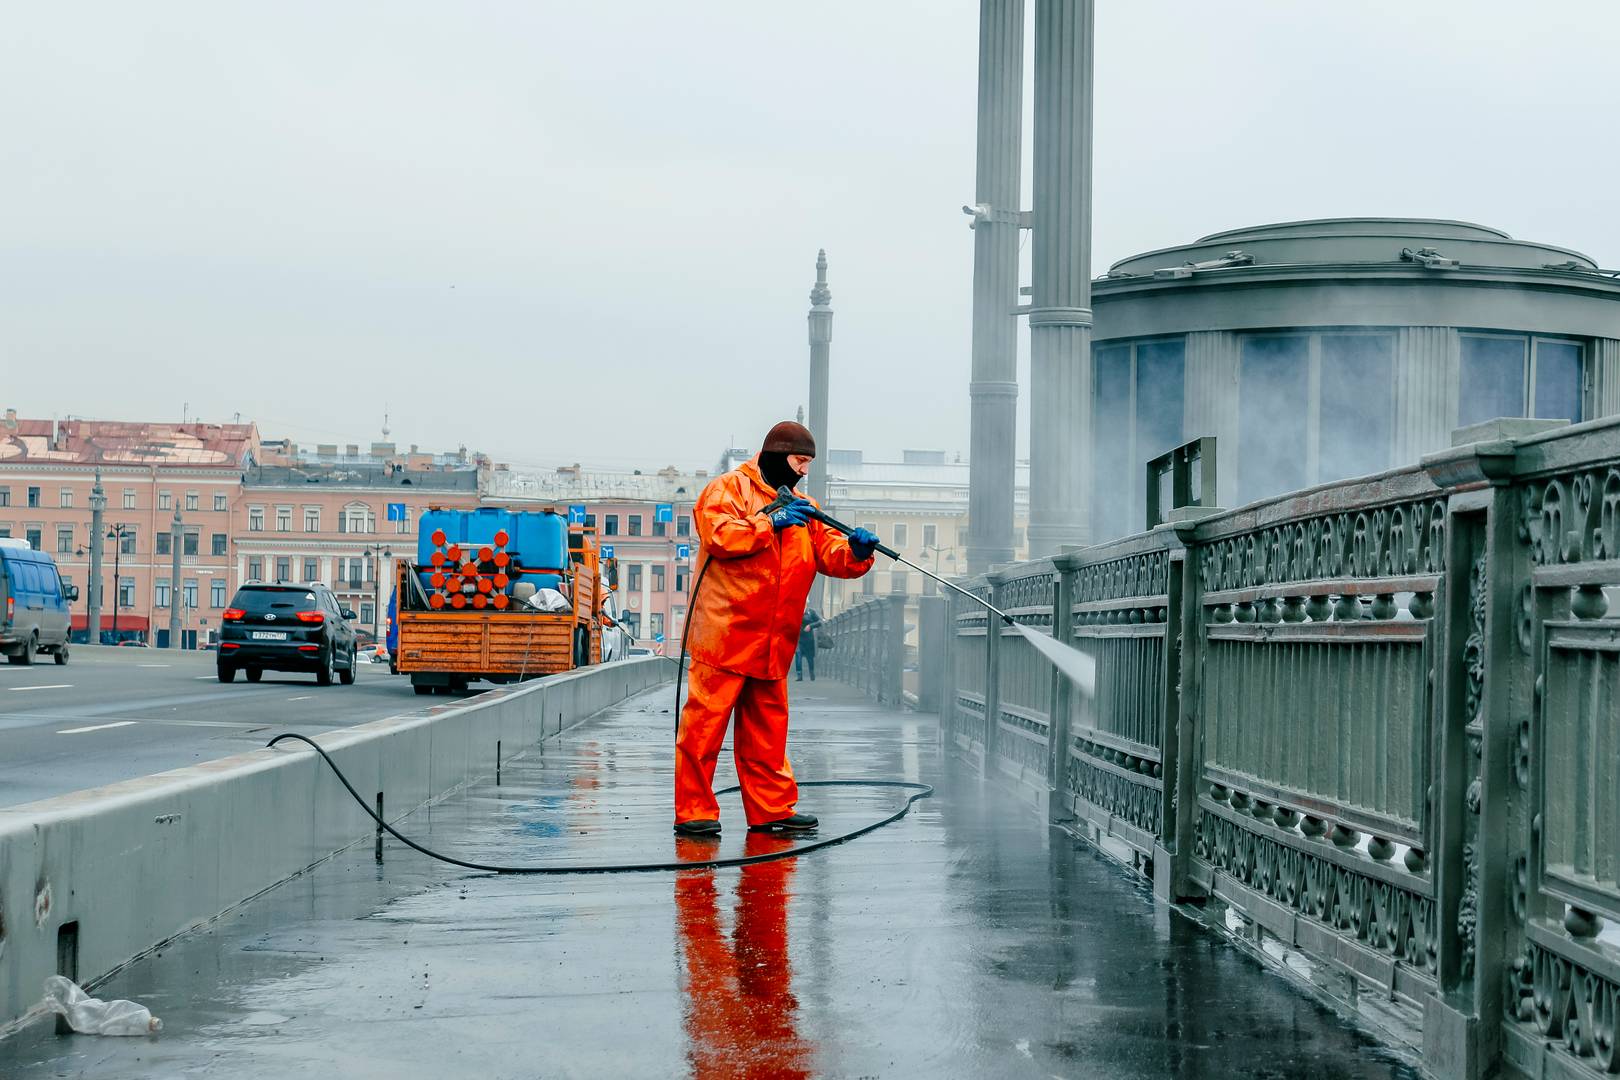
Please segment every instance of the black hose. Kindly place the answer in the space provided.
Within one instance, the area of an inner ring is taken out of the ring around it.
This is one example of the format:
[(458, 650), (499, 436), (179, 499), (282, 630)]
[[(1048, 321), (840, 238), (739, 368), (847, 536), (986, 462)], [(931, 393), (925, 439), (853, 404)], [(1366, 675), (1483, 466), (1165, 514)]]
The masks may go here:
[[(511, 866), (477, 863), (436, 852), (402, 834), (375, 812), (324, 749), (308, 737), (298, 733), (283, 733), (270, 740), (267, 746), (273, 747), (283, 740), (295, 740), (305, 744), (317, 752), (361, 808), (382, 829), (412, 849), (433, 859), (471, 870), (501, 874), (595, 874), (676, 871), (750, 866), (798, 856), (844, 843), (905, 817), (915, 802), (933, 795), (932, 785), (892, 780), (843, 780), (799, 781), (799, 787), (875, 787), (912, 790), (904, 805), (886, 817), (846, 833), (764, 854), (686, 862), (587, 865), (583, 866)], [(715, 792), (720, 795), (740, 791), (734, 786)]]

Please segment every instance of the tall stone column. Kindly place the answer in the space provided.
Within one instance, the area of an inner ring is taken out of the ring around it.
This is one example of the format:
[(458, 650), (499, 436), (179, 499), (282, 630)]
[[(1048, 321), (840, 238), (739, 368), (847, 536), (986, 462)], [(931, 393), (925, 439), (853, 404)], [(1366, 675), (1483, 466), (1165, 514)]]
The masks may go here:
[[(826, 279), (827, 263), (825, 249), (818, 250), (816, 282), (810, 294), (811, 306), (808, 316), (808, 327), (810, 351), (810, 376), (808, 426), (816, 442), (817, 452), (808, 475), (808, 494), (824, 507), (827, 502), (827, 459), (831, 448), (828, 433), (828, 404), (830, 373), (830, 348), (833, 314), (830, 304), (831, 295)], [(820, 611), (824, 605), (825, 591), (824, 579), (817, 575), (809, 599), (810, 606)]]
[(967, 571), (974, 575), (1013, 558), (1017, 365), (1018, 255), (1024, 35), (1024, 0), (980, 0), (980, 19), (975, 206), (967, 209), (974, 215), (974, 257)]
[(1033, 292), (1031, 311), (1031, 476), (1029, 537), (1031, 558), (1054, 554), (1061, 544), (1089, 543), (1090, 496), (1092, 487), (1091, 246), (1092, 108), (1094, 0), (1037, 0), (1034, 61)]

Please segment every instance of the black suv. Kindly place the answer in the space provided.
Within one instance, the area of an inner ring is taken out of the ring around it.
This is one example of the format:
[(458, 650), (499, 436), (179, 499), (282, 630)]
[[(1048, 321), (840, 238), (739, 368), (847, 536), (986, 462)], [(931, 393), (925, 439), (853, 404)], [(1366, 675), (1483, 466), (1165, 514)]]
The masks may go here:
[(319, 685), (331, 685), (335, 674), (345, 685), (354, 683), (357, 669), (355, 632), (351, 622), (355, 612), (341, 607), (330, 589), (318, 583), (297, 584), (244, 584), (223, 614), (217, 664), (219, 682), (231, 683), (240, 669), (250, 682), (258, 682), (265, 670), (314, 672)]

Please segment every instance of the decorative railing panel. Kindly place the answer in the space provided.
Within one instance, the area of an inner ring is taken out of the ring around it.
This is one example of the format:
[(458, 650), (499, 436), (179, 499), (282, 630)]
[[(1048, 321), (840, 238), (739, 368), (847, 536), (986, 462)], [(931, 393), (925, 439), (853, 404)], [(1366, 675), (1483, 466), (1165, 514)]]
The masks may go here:
[(1090, 653), (1097, 667), (1092, 696), (1050, 677), (1029, 643), (957, 604), (951, 668), (958, 699), (950, 721), (997, 762), (1032, 766), (1044, 748), (1050, 808), (1094, 838), (1124, 839), (1163, 897), (1212, 896), (1244, 917), (1254, 935), (1269, 935), (1411, 1011), (1430, 1070), (1474, 1080), (1512, 1066), (1531, 1076), (1620, 1075), (1620, 600), (1620, 417), (1564, 429), (1538, 432), (1536, 421), (1500, 421), (1416, 467), (1318, 488), (1233, 511), (1189, 510), (1153, 532), (1010, 568), (977, 583), (1018, 618)]
[(825, 621), (819, 629), (832, 643), (825, 651), (818, 650), (818, 667), (833, 679), (859, 687), (877, 701), (897, 705), (901, 703), (905, 651), (902, 601), (885, 597), (857, 603)]

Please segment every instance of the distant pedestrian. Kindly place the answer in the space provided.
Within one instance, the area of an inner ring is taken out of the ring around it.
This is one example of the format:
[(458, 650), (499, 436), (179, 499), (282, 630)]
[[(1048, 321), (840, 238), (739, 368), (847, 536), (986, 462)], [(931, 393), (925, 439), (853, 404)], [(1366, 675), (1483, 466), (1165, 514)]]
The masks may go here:
[(801, 630), (795, 655), (796, 681), (803, 681), (803, 668), (808, 664), (811, 681), (815, 681), (815, 662), (817, 650), (816, 634), (818, 626), (824, 621), (814, 608), (806, 608), (801, 621)]

